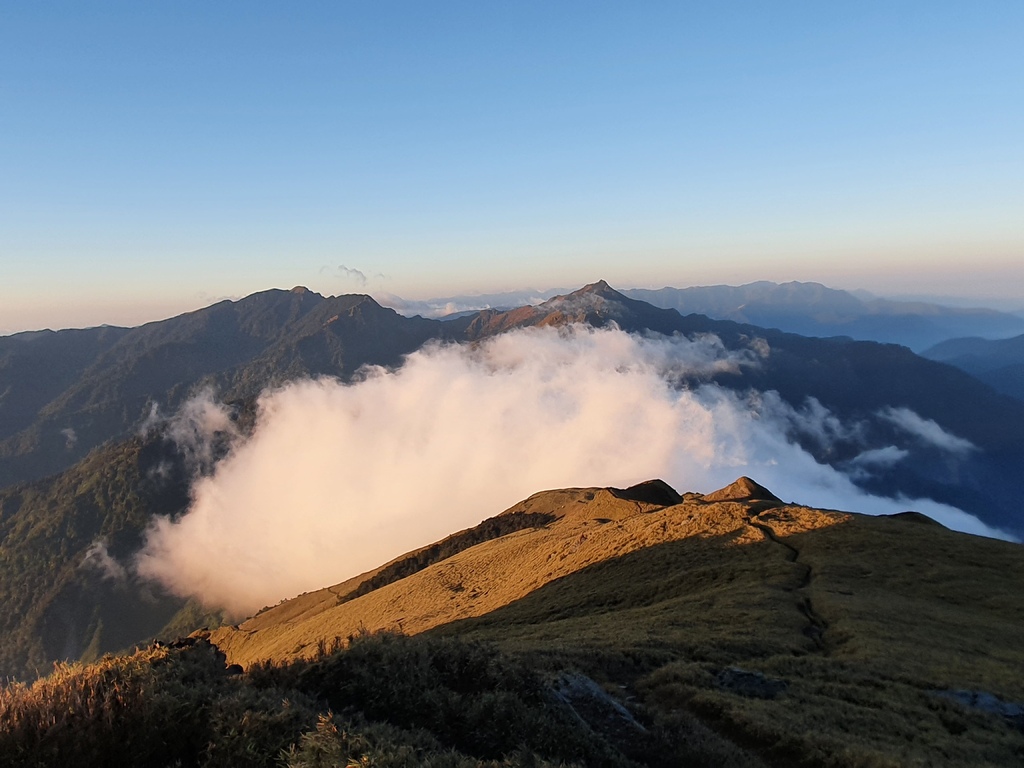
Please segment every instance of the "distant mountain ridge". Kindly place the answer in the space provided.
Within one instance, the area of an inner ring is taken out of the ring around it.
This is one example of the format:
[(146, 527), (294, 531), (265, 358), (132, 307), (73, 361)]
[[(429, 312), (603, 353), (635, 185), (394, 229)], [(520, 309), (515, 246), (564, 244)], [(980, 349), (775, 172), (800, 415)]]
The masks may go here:
[[(748, 350), (761, 339), (770, 351), (757, 365), (744, 369), (741, 374), (722, 374), (711, 379), (721, 386), (742, 392), (774, 390), (795, 407), (802, 407), (810, 396), (847, 423), (861, 422), (873, 447), (913, 443), (913, 436), (901, 435), (884, 413), (886, 408), (905, 408), (976, 445), (981, 450), (955, 459), (955, 470), (950, 470), (950, 457), (915, 446), (916, 457), (861, 481), (874, 494), (932, 498), (957, 506), (998, 527), (1024, 533), (1024, 523), (1015, 510), (1016, 493), (1024, 493), (1024, 480), (1016, 469), (1024, 463), (1024, 404), (1000, 395), (964, 372), (921, 358), (904, 347), (838, 338), (814, 338), (692, 314), (687, 316), (627, 297), (601, 280), (564, 296), (556, 296), (538, 305), (502, 312), (490, 310), (449, 321), (459, 335), (474, 340), (522, 327), (586, 323), (597, 327), (612, 323), (627, 331), (687, 335), (714, 334), (730, 350)], [(862, 443), (838, 441), (824, 449), (811, 435), (791, 435), (820, 462), (842, 467), (866, 447)]]
[(267, 291), (131, 329), (110, 328), (23, 334), (0, 338), (0, 486), (48, 475), (68, 467), (104, 441), (129, 434), (153, 406), (172, 411), (201, 385), (212, 385), (224, 401), (252, 400), (265, 388), (303, 376), (330, 375), (347, 378), (365, 364), (394, 366), (429, 339), (445, 335), (445, 326), (438, 321), (402, 317), (361, 294), (326, 298), (304, 288)]
[(943, 342), (922, 352), (923, 357), (952, 365), (971, 374), (1000, 392), (1024, 400), (1024, 334), (1008, 339), (957, 338)]
[(865, 299), (843, 290), (832, 289), (817, 283), (790, 282), (781, 284), (762, 281), (739, 286), (710, 286), (679, 289), (666, 287), (658, 290), (634, 289), (622, 291), (627, 295), (661, 307), (678, 309), (682, 314), (695, 313), (811, 336), (848, 336), (858, 339), (901, 344), (917, 351), (949, 338), (968, 335), (1004, 337), (1024, 332), (1020, 318), (1012, 314), (989, 309), (965, 309), (920, 302), (902, 302), (879, 298)]
[(131, 329), (105, 326), (80, 330), (26, 332), (0, 338), (0, 378), (5, 385), (0, 392), (0, 439), (6, 438), (29, 426), (40, 410), (69, 387), (73, 386), (93, 362), (121, 339)]
[[(814, 337), (847, 336), (856, 339), (900, 344), (918, 351), (953, 337), (976, 336), (1003, 338), (1024, 333), (1024, 318), (1017, 314), (982, 308), (962, 308), (925, 301), (898, 301), (828, 287), (818, 283), (760, 281), (738, 286), (721, 285), (652, 289), (621, 289), (620, 294), (666, 309), (675, 309), (684, 315), (696, 313), (720, 320), (727, 320)], [(501, 312), (527, 305), (535, 306), (563, 291), (537, 291), (533, 290), (473, 296), (458, 296), (420, 301), (406, 301), (396, 297), (387, 297), (386, 304), (407, 315), (417, 314), (441, 319), (465, 316), (484, 309)]]

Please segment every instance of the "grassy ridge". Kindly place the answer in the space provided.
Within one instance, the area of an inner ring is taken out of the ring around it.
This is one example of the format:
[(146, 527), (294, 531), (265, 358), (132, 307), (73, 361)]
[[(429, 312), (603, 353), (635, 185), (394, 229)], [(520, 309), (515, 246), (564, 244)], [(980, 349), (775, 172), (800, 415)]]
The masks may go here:
[[(665, 507), (633, 501), (599, 488), (538, 493), (512, 511), (551, 514), (553, 523), (482, 542), (351, 601), (296, 613), (283, 604), (235, 628), (87, 666), (61, 666), (47, 679), (0, 690), (0, 762), (11, 765), (366, 765), (827, 766), (837, 768), (900, 766), (1012, 766), (1024, 762), (1024, 707), (1023, 650), (1018, 637), (1024, 617), (1024, 550), (1018, 545), (959, 534), (911, 517), (871, 518), (764, 502), (688, 494), (683, 503)], [(392, 627), (399, 616), (420, 635), (346, 630), (354, 621)], [(982, 692), (1003, 711), (967, 705), (945, 695), (957, 690)], [(353, 633), (343, 642), (328, 630)], [(205, 638), (223, 642), (224, 655)], [(249, 668), (224, 666), (235, 659)]]
[(482, 543), (348, 602), (284, 603), (235, 628), (221, 628), (212, 634), (231, 660), (248, 665), (268, 656), (299, 663), (338, 633), (394, 627), (443, 639), (489, 643), (549, 678), (581, 673), (614, 693), (647, 728), (703, 757), (697, 764), (764, 764), (784, 766), (1018, 765), (1024, 762), (1022, 719), (959, 704), (944, 694), (959, 690), (987, 693), (1009, 710), (1024, 702), (1024, 648), (1019, 641), (1024, 619), (1024, 549), (1019, 545), (957, 533), (909, 514), (892, 518), (835, 513), (749, 498), (749, 493), (688, 494), (682, 503), (663, 507), (634, 502), (603, 489), (569, 489), (536, 494), (512, 511), (553, 514), (554, 522)]
[(692, 717), (772, 764), (829, 766), (976, 765), (1019, 765), (1024, 763), (1024, 721), (961, 706), (939, 694), (953, 690), (986, 691), (1009, 703), (1024, 703), (1024, 648), (1018, 640), (1024, 621), (1024, 552), (1020, 545), (974, 537), (906, 520), (852, 516), (846, 523), (799, 532), (799, 510), (787, 508), (760, 513), (751, 523), (771, 528), (776, 538), (732, 546), (726, 539), (673, 541), (593, 565), (491, 613), (437, 628), (435, 634), (487, 641), (547, 669), (572, 666), (609, 685), (625, 686), (639, 706), (668, 718)]
[(513, 512), (488, 518), (473, 528), (451, 535), (438, 542), (399, 559), (384, 567), (361, 583), (350, 592), (339, 598), (339, 604), (356, 598), (393, 583), (453, 556), (473, 546), (517, 531), (544, 526), (554, 520), (554, 515), (523, 512)]

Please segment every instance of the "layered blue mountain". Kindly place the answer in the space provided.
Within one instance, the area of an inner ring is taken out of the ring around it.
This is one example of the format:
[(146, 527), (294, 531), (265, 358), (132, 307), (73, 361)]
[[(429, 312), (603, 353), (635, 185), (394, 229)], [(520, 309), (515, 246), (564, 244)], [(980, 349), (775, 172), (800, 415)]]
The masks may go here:
[(1000, 392), (1024, 400), (1024, 334), (1012, 338), (994, 340), (974, 337), (951, 339), (936, 345), (921, 353), (923, 357), (954, 366), (971, 374)]
[(623, 290), (623, 294), (663, 308), (675, 309), (684, 315), (693, 313), (815, 337), (846, 336), (856, 339), (901, 344), (918, 352), (948, 339), (970, 336), (997, 339), (1024, 333), (1024, 319), (1016, 315), (985, 308), (959, 308), (924, 302), (900, 301), (857, 295), (848, 291), (833, 289), (817, 283), (791, 282), (779, 284), (766, 280), (738, 286), (717, 285), (684, 288), (640, 289)]

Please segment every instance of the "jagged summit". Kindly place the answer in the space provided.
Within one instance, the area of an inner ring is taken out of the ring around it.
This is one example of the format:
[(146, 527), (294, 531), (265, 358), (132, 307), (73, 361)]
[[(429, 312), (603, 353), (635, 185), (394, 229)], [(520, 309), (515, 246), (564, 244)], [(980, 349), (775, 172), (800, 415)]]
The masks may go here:
[(578, 301), (583, 300), (612, 302), (626, 306), (634, 304), (635, 300), (629, 298), (609, 285), (605, 280), (601, 279), (593, 283), (588, 284), (579, 289), (566, 294), (553, 297), (542, 303), (539, 307), (552, 306), (558, 306), (568, 301)]
[(581, 323), (597, 327), (605, 327), (612, 324), (628, 332), (655, 332), (669, 334), (680, 332), (703, 332), (710, 329), (699, 323), (694, 325), (683, 320), (675, 310), (660, 309), (644, 302), (629, 298), (613, 288), (603, 279), (566, 294), (555, 296), (538, 305), (523, 307), (507, 311), (483, 310), (463, 321), (462, 333), (466, 339), (473, 340), (516, 328), (536, 326), (562, 326)]
[(623, 299), (627, 297), (613, 288), (605, 280), (601, 279), (593, 283), (588, 284), (569, 295), (594, 294), (617, 299)]
[(741, 501), (746, 502), (767, 501), (781, 503), (783, 502), (769, 490), (747, 476), (742, 476), (733, 483), (723, 488), (703, 496), (705, 501)]

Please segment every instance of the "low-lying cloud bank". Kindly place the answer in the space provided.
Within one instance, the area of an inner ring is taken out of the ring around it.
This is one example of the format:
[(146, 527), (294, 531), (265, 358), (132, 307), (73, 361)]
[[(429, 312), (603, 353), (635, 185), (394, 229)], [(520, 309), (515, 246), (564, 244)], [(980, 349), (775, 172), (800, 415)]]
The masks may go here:
[[(728, 353), (716, 338), (641, 338), (617, 330), (533, 329), (509, 333), (477, 345), (430, 346), (413, 354), (399, 371), (372, 370), (351, 386), (329, 379), (300, 381), (262, 396), (256, 430), (194, 485), (192, 509), (178, 521), (156, 520), (135, 565), (143, 576), (159, 580), (173, 591), (243, 616), (282, 599), (338, 582), (497, 513), (538, 490), (572, 486), (623, 486), (660, 476), (680, 490), (711, 491), (746, 473), (781, 496), (804, 504), (878, 514), (916, 509), (956, 529), (988, 535), (1000, 535), (966, 513), (928, 500), (886, 499), (866, 495), (845, 475), (821, 463), (785, 436), (797, 430), (824, 440), (850, 431), (815, 401), (796, 411), (771, 392), (747, 398), (702, 381), (710, 375), (757, 364), (758, 353)], [(865, 455), (858, 471), (900, 456), (891, 451)], [(921, 431), (912, 414), (899, 412), (890, 417)], [(191, 404), (189, 413), (212, 419), (208, 404)], [(943, 438), (926, 424), (932, 443)], [(951, 450), (965, 449), (952, 438)]]

